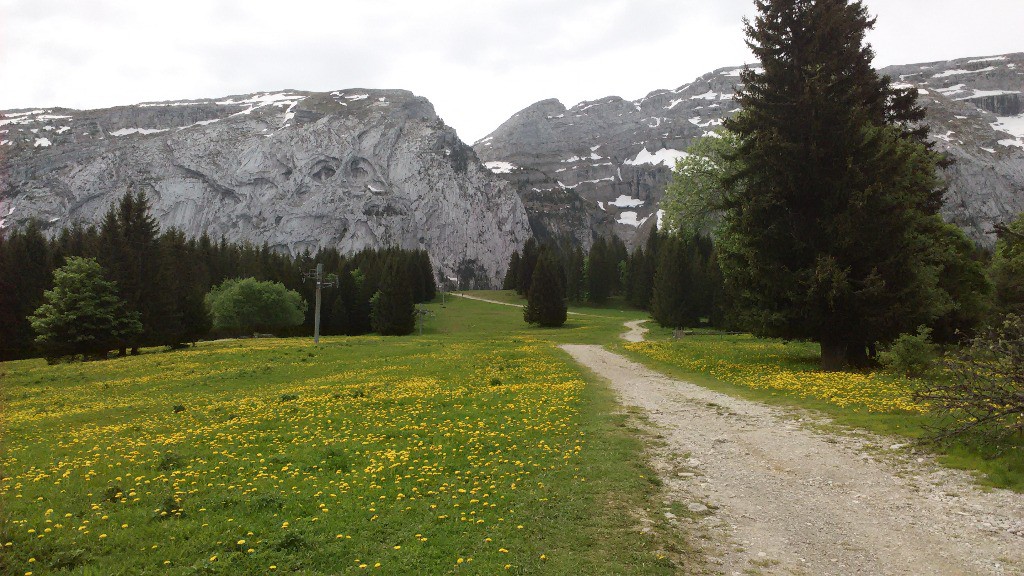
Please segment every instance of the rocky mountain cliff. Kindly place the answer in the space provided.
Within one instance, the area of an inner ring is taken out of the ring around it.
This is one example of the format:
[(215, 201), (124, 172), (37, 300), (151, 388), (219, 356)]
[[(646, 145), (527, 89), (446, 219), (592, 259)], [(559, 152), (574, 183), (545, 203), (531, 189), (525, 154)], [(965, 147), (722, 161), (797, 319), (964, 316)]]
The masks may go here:
[(512, 251), (521, 247), (531, 232), (523, 205), (510, 186), (492, 175), (439, 117), (427, 100), (407, 92), (353, 89), (326, 93), (288, 91), (182, 102), (165, 102), (87, 111), (56, 109), (7, 111), (0, 119), (0, 227), (18, 227), (35, 217), (52, 233), (75, 222), (95, 223), (126, 190), (143, 190), (147, 195), (162, 227), (176, 226), (192, 236), (208, 233), (212, 238), (251, 242), (293, 254), (330, 246), (349, 253), (367, 247), (426, 248), (442, 276), (459, 276), (482, 288), (500, 283)]
[[(674, 90), (657, 90), (634, 102), (615, 97), (581, 103), (568, 109), (556, 100), (543, 100), (519, 112), (473, 146), (491, 170), (510, 181), (522, 197), (535, 233), (543, 237), (576, 241), (589, 247), (594, 234), (616, 233), (631, 245), (640, 240), (657, 219), (658, 207), (675, 161), (695, 139), (706, 134), (738, 108), (733, 98), (741, 67), (718, 69)], [(992, 226), (1024, 211), (1024, 53), (1011, 55), (892, 67), (879, 71), (897, 82), (917, 86), (938, 148), (949, 153), (956, 163), (944, 173), (949, 185), (943, 216), (964, 228), (975, 241), (984, 246), (993, 245)]]

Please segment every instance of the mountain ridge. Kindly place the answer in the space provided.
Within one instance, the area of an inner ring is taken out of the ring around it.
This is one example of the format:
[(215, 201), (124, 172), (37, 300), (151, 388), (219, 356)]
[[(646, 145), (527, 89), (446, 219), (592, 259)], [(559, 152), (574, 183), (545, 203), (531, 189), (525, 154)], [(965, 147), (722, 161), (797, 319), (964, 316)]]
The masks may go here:
[(30, 219), (40, 220), (50, 234), (77, 223), (97, 223), (110, 205), (127, 190), (145, 190), (161, 227), (178, 227), (191, 237), (204, 233), (234, 241), (246, 241), (293, 254), (330, 246), (345, 252), (389, 246), (427, 249), (441, 277), (463, 277), (470, 286), (488, 287), (499, 284), (509, 257), (529, 236), (529, 225), (521, 202), (508, 186), (484, 169), (470, 148), (438, 117), (430, 101), (403, 90), (344, 89), (331, 92), (278, 91), (195, 100), (160, 102), (83, 111), (61, 108), (10, 110), (0, 118), (0, 150), (6, 170), (0, 176), (0, 226), (22, 226)]
[[(519, 111), (470, 148), (438, 116), (428, 99), (404, 90), (345, 89), (328, 92), (285, 90), (94, 109), (28, 108), (0, 112), (0, 228), (24, 226), (29, 219), (39, 220), (49, 235), (76, 223), (94, 224), (126, 190), (145, 190), (162, 227), (269, 246), (293, 254), (329, 246), (348, 252), (391, 245), (428, 250), (440, 276), (465, 278), (465, 286), (491, 287), (499, 284), (509, 257), (532, 233), (541, 239), (568, 241), (588, 247), (597, 235), (616, 234), (635, 246), (658, 220), (659, 203), (675, 162), (695, 139), (709, 134), (738, 108), (733, 96), (742, 66), (716, 69), (674, 89), (656, 89), (633, 101), (613, 95), (567, 107), (556, 99), (541, 100)], [(992, 246), (991, 228), (1024, 210), (1024, 53), (884, 67), (880, 72), (920, 89), (936, 146), (956, 160), (944, 174), (949, 184), (943, 216), (961, 226), (980, 246)]]
[[(554, 240), (569, 239), (588, 245), (595, 235), (614, 233), (635, 246), (657, 219), (658, 206), (675, 161), (697, 137), (705, 136), (738, 108), (733, 96), (743, 65), (716, 69), (674, 89), (657, 89), (632, 102), (613, 96), (582, 102), (568, 109), (555, 99), (542, 100), (521, 110), (473, 145), (478, 154), (493, 171), (513, 184), (523, 199), (535, 232)], [(994, 243), (991, 228), (1024, 210), (1024, 109), (1024, 52), (886, 67), (878, 72), (891, 75), (895, 82), (921, 87), (921, 102), (928, 110), (937, 149), (949, 153), (955, 162), (944, 174), (949, 184), (943, 216), (962, 227), (975, 242), (988, 248)], [(585, 217), (552, 211), (552, 207), (577, 204), (585, 208)], [(585, 155), (588, 146), (602, 159)]]

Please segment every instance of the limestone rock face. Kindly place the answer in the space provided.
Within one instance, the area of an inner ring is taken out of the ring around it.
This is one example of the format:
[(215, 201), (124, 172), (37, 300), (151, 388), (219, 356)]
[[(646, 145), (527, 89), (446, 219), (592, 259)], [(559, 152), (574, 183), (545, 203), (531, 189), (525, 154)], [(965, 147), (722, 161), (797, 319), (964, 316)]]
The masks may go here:
[(212, 238), (251, 242), (292, 254), (334, 246), (344, 253), (390, 246), (427, 249), (440, 276), (459, 276), (480, 287), (499, 285), (512, 251), (520, 248), (531, 233), (523, 203), (510, 187), (483, 167), (474, 152), (437, 116), (430, 102), (405, 91), (347, 90), (327, 93), (286, 91), (198, 101), (155, 103), (92, 111), (55, 109), (10, 111), (0, 117), (0, 152), (5, 169), (0, 174), (0, 227), (24, 225), (31, 217), (43, 221), (51, 234), (75, 222), (95, 223), (126, 190), (144, 190), (162, 227), (176, 226), (193, 237), (207, 232)]
[[(536, 235), (557, 240), (573, 240), (588, 247), (595, 235), (615, 233), (632, 246), (639, 244), (657, 219), (658, 207), (675, 161), (696, 138), (706, 135), (739, 108), (733, 98), (742, 66), (715, 70), (675, 90), (657, 90), (634, 102), (614, 97), (579, 104), (567, 110), (558, 100), (541, 101), (519, 112), (473, 146), (490, 169), (513, 183), (524, 202)], [(937, 148), (948, 153), (955, 163), (943, 173), (948, 185), (943, 216), (962, 227), (980, 246), (993, 246), (992, 225), (1009, 221), (1024, 207), (1024, 53), (986, 58), (966, 58), (952, 61), (892, 67), (879, 71), (892, 77), (894, 82), (918, 86)], [(571, 213), (564, 207), (582, 205), (584, 213)]]
[(879, 71), (892, 77), (894, 82), (917, 87), (921, 103), (927, 108), (932, 137), (938, 149), (946, 152), (954, 162), (943, 172), (948, 186), (942, 213), (947, 220), (958, 225), (981, 246), (993, 247), (995, 240), (992, 230), (994, 225), (1008, 222), (1024, 210), (1024, 52), (1001, 56), (957, 59), (952, 61), (889, 67)]

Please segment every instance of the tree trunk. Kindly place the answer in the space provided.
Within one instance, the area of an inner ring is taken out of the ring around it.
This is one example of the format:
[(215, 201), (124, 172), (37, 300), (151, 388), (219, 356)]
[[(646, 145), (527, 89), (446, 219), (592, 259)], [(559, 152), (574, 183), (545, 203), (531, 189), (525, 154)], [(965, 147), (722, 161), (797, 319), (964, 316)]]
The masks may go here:
[(821, 351), (821, 370), (830, 372), (841, 371), (847, 366), (847, 343), (843, 342), (829, 342), (823, 341), (820, 343)]
[(862, 343), (849, 343), (847, 346), (847, 362), (849, 366), (858, 369), (866, 369), (871, 367), (871, 361), (868, 355), (868, 349), (866, 345)]

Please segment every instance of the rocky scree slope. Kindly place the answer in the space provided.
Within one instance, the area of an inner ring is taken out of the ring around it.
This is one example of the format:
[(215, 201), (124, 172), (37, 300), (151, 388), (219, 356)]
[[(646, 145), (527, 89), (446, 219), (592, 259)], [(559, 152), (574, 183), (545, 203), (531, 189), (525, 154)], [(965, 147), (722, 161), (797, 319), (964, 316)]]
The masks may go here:
[[(534, 232), (541, 237), (590, 245), (595, 234), (615, 233), (632, 246), (641, 242), (658, 217), (658, 206), (676, 160), (695, 139), (709, 134), (739, 107), (733, 98), (742, 67), (718, 69), (674, 90), (657, 90), (634, 102), (615, 97), (581, 103), (568, 109), (557, 100), (543, 100), (517, 113), (473, 147), (488, 167), (514, 184), (527, 209)], [(894, 83), (918, 86), (937, 147), (956, 161), (944, 174), (948, 184), (944, 217), (962, 227), (975, 242), (988, 248), (994, 244), (993, 225), (1008, 221), (1024, 209), (1024, 53), (891, 67), (879, 71), (892, 77)]]
[(0, 118), (0, 228), (24, 226), (31, 218), (41, 221), (50, 235), (76, 222), (95, 223), (128, 190), (144, 190), (162, 227), (178, 227), (191, 237), (207, 233), (216, 240), (245, 241), (293, 254), (334, 246), (344, 253), (389, 246), (427, 249), (440, 276), (459, 276), (470, 285), (485, 287), (500, 283), (512, 251), (521, 247), (530, 234), (527, 213), (513, 189), (482, 166), (473, 151), (438, 117), (429, 101), (405, 91), (351, 89), (326, 93), (289, 91), (204, 100), (152, 103), (90, 111), (59, 109), (7, 111)]

